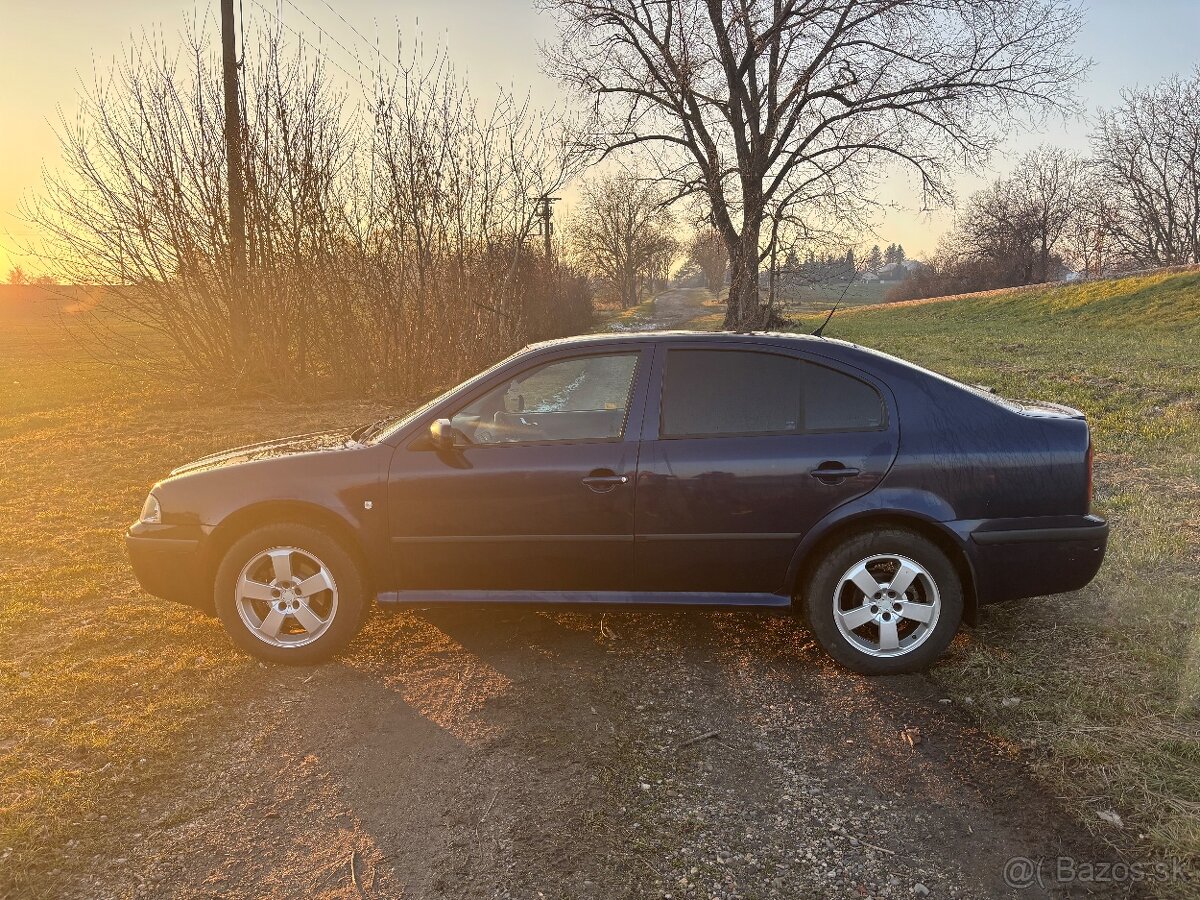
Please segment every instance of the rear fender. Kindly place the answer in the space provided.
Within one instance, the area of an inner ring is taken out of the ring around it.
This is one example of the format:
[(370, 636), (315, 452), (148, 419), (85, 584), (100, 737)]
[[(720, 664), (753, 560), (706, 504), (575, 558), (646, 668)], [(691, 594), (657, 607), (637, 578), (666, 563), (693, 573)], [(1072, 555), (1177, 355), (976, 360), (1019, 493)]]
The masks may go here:
[(832, 512), (800, 539), (787, 570), (785, 591), (794, 596), (801, 590), (808, 565), (816, 560), (813, 555), (825, 541), (845, 532), (869, 527), (906, 526), (927, 535), (947, 552), (960, 570), (964, 585), (965, 598), (964, 619), (970, 624), (975, 625), (977, 613), (975, 568), (968, 540), (948, 524), (954, 521), (954, 511), (945, 500), (930, 492), (903, 488), (883, 488), (848, 503)]

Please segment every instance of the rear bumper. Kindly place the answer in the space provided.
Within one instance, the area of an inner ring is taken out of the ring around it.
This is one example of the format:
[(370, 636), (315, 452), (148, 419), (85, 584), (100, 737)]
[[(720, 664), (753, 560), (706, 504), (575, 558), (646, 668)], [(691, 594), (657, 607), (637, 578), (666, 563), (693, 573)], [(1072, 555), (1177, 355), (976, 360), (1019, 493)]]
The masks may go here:
[(162, 525), (139, 522), (129, 528), (126, 534), (126, 544), (135, 576), (143, 589), (154, 596), (202, 608), (211, 604), (211, 592), (202, 566), (204, 533), (199, 526)]
[(1102, 518), (1090, 515), (1015, 519), (1002, 519), (956, 524), (969, 526), (959, 533), (968, 538), (968, 550), (974, 567), (978, 602), (982, 604), (1078, 590), (1088, 584), (1098, 572), (1106, 550), (1109, 526)]

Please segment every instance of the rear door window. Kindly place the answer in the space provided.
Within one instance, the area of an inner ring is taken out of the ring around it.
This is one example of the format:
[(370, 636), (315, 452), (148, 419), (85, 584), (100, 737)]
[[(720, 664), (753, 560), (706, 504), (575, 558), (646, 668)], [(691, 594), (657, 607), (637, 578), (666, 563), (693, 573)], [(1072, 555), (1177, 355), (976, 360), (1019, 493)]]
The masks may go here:
[(661, 434), (666, 437), (795, 432), (800, 426), (801, 362), (791, 357), (767, 353), (725, 350), (670, 350), (668, 354), (662, 394)]
[(668, 351), (662, 393), (660, 436), (666, 438), (816, 432), (880, 429), (884, 422), (882, 401), (876, 390), (865, 382), (829, 368), (784, 355), (759, 351), (675, 349)]

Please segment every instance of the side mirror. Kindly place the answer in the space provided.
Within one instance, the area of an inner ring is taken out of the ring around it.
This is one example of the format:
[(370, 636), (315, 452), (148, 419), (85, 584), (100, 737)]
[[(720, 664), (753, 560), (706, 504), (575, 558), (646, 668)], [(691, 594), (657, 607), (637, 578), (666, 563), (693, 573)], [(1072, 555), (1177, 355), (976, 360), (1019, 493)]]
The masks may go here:
[(437, 450), (451, 450), (456, 446), (455, 433), (450, 419), (437, 419), (430, 423), (429, 433), (434, 446)]

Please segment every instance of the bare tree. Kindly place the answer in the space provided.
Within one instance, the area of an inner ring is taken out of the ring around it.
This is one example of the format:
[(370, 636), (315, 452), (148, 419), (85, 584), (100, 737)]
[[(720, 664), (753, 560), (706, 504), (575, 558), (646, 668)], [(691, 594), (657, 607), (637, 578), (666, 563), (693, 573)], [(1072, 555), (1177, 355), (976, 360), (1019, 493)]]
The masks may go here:
[(653, 147), (659, 174), (677, 196), (703, 195), (731, 256), (731, 282), (727, 326), (754, 327), (767, 315), (759, 302), (758, 265), (770, 251), (762, 246), (762, 230), (773, 208), (802, 207), (815, 216), (829, 199), (869, 201), (882, 162), (897, 159), (920, 174), (927, 202), (949, 196), (948, 176), (956, 165), (976, 162), (1016, 120), (1070, 105), (1073, 84), (1086, 66), (1068, 51), (1081, 20), (1079, 10), (1063, 0), (542, 0), (561, 23), (561, 40), (545, 50), (551, 70), (587, 98), (595, 112), (585, 145), (601, 154), (639, 146)]
[(703, 274), (707, 289), (715, 294), (721, 291), (728, 268), (728, 254), (720, 232), (710, 226), (705, 226), (697, 230), (688, 243), (687, 248), (689, 261), (697, 266)]
[(1075, 227), (1085, 184), (1086, 162), (1080, 157), (1058, 148), (1041, 147), (1022, 157), (1010, 174), (972, 196), (944, 246), (952, 256), (975, 259), (981, 267), (992, 269), (995, 287), (1044, 282), (1056, 276), (1053, 255)]
[(1018, 204), (1027, 210), (1034, 223), (1037, 243), (1037, 261), (1032, 280), (1036, 282), (1046, 282), (1051, 276), (1051, 253), (1060, 245), (1078, 214), (1085, 179), (1086, 161), (1081, 157), (1059, 148), (1044, 146), (1024, 156), (1009, 179), (1013, 184)]
[(7, 278), (7, 283), (11, 285), (22, 285), (30, 283), (28, 277), (23, 268), (19, 266), (13, 266), (9, 271)]
[(1036, 211), (1024, 203), (1021, 189), (1011, 179), (1001, 179), (972, 195), (958, 214), (954, 228), (944, 236), (939, 253), (942, 269), (978, 272), (986, 281), (985, 287), (989, 288), (1025, 284), (1033, 281), (1038, 261), (1039, 229)]
[(1101, 111), (1092, 140), (1096, 177), (1111, 201), (1111, 237), (1128, 262), (1140, 265), (1169, 265), (1200, 261), (1200, 67), (1187, 80), (1172, 76), (1153, 88), (1124, 91), (1122, 104), (1113, 110)]
[(622, 173), (602, 177), (584, 184), (580, 205), (571, 226), (571, 244), (575, 258), (584, 269), (600, 277), (611, 286), (623, 306), (628, 307), (637, 304), (639, 297), (639, 279), (647, 276), (664, 277), (678, 249), (673, 233), (673, 220), (656, 185), (646, 183), (633, 175)]

